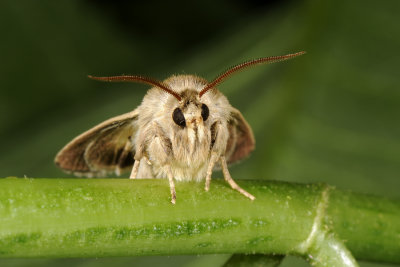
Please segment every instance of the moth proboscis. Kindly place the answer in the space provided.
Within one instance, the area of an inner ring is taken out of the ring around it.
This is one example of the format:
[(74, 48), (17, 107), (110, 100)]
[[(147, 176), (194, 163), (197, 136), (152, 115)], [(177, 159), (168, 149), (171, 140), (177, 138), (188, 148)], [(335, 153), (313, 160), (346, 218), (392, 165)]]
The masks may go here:
[(205, 190), (209, 191), (212, 172), (217, 163), (222, 169), (224, 177), (231, 187), (250, 199), (254, 201), (255, 197), (237, 185), (230, 175), (227, 165), (238, 161), (248, 156), (255, 146), (255, 141), (251, 128), (240, 112), (230, 105), (226, 97), (216, 87), (233, 74), (251, 66), (282, 61), (304, 54), (305, 51), (281, 56), (266, 57), (248, 61), (234, 66), (227, 70), (210, 82), (195, 75), (180, 75), (172, 76), (162, 82), (148, 77), (129, 75), (106, 77), (88, 76), (92, 79), (111, 82), (123, 81), (144, 83), (152, 86), (144, 97), (142, 103), (134, 110), (125, 114), (109, 119), (76, 137), (56, 155), (55, 162), (61, 169), (79, 176), (100, 177), (112, 173), (120, 174), (131, 169), (130, 179), (141, 178), (168, 178), (171, 195), (171, 202), (175, 205), (176, 197), (174, 179), (180, 181), (201, 181), (205, 179)]

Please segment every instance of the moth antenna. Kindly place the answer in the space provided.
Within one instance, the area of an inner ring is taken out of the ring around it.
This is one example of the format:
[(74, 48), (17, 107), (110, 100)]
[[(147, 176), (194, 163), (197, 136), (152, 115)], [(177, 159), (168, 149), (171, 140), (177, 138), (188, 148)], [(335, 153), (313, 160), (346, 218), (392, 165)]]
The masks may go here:
[(115, 76), (105, 77), (97, 77), (89, 75), (88, 76), (89, 78), (95, 80), (110, 82), (135, 82), (147, 84), (152, 85), (172, 95), (179, 101), (181, 101), (181, 96), (167, 85), (161, 82), (151, 78), (142, 76), (130, 75)]
[(225, 80), (231, 75), (248, 67), (254, 66), (260, 64), (266, 64), (273, 63), (290, 59), (294, 57), (302, 55), (306, 53), (305, 51), (300, 51), (302, 52), (299, 52), (282, 56), (277, 56), (265, 57), (248, 61), (242, 63), (234, 66), (228, 69), (224, 72), (218, 76), (211, 82), (209, 83), (200, 91), (199, 96), (200, 97), (206, 93), (208, 91), (213, 88), (214, 88)]

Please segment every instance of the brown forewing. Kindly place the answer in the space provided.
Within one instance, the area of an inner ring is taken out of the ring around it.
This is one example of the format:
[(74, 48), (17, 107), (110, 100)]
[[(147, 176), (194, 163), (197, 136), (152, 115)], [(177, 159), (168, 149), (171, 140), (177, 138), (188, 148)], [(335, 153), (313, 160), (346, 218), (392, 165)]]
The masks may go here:
[(134, 111), (109, 119), (78, 136), (65, 146), (57, 155), (54, 162), (61, 168), (67, 172), (71, 172), (77, 175), (94, 176), (103, 176), (110, 172), (114, 172), (118, 174), (130, 168), (134, 162), (133, 158), (134, 152), (134, 148), (130, 139), (133, 137), (137, 129), (136, 122), (139, 113), (135, 110)]
[(253, 133), (249, 125), (242, 115), (239, 110), (233, 108), (230, 121), (228, 122), (229, 138), (227, 144), (226, 153), (225, 155), (229, 164), (236, 162), (248, 156), (254, 149), (255, 145), (255, 141)]

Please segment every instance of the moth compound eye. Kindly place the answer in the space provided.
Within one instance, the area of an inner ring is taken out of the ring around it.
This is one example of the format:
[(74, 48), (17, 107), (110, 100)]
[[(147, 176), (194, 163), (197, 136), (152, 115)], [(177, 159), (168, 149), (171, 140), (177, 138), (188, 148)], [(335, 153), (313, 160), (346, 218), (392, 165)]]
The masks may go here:
[(186, 124), (185, 118), (180, 108), (176, 108), (173, 112), (172, 117), (174, 122), (178, 125), (185, 128)]
[(202, 103), (201, 110), (202, 108), (201, 115), (203, 119), (203, 121), (206, 121), (209, 116), (209, 110), (207, 105), (203, 104)]

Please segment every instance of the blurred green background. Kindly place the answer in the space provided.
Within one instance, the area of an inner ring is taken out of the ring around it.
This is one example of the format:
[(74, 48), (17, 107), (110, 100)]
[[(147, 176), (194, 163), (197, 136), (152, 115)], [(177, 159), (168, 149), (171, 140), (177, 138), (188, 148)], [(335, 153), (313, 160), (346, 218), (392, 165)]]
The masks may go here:
[[(50, 1), (22, 1), (2, 0), (0, 4), (0, 177), (13, 176), (24, 177), (69, 177), (54, 166), (53, 159), (58, 150), (75, 136), (106, 119), (132, 110), (139, 105), (148, 87), (136, 84), (110, 84), (88, 80), (87, 75), (144, 74), (161, 80), (173, 74), (196, 74), (210, 80), (228, 67), (248, 59), (285, 54), (305, 50), (307, 54), (290, 61), (250, 69), (235, 76), (220, 86), (220, 90), (228, 97), (232, 105), (239, 109), (252, 127), (256, 138), (256, 149), (249, 159), (230, 168), (234, 178), (283, 180), (297, 182), (326, 182), (339, 188), (391, 197), (400, 198), (400, 55), (400, 0), (371, 1), (320, 1), (316, 0), (300, 1), (174, 1), (102, 1), (98, 0)], [(0, 266), (116, 266), (220, 266), (229, 255), (207, 255), (203, 256), (171, 256), (101, 259), (39, 260), (0, 260)], [(299, 266), (307, 264), (290, 256), (282, 266)], [(380, 266), (363, 262), (361, 266)], [(213, 177), (222, 177), (219, 172)]]

